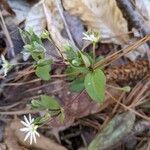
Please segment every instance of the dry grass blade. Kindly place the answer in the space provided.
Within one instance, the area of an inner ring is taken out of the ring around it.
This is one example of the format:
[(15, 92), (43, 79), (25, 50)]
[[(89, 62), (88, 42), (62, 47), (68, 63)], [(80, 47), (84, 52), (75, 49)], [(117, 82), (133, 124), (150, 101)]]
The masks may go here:
[(139, 105), (143, 102), (140, 102), (145, 99), (147, 98), (145, 97), (148, 97), (150, 93), (149, 94), (150, 80), (150, 75), (147, 79), (146, 77), (145, 79), (142, 83), (140, 82), (132, 91), (129, 96), (129, 98), (127, 98), (127, 102), (131, 102), (132, 101), (131, 105), (130, 106), (130, 107), (134, 107)]
[(63, 9), (61, 3), (61, 1), (60, 0), (56, 0), (56, 2), (58, 9), (59, 12), (65, 27), (67, 33), (69, 38), (73, 45), (75, 45), (74, 41), (71, 34), (68, 26), (64, 16), (63, 13)]
[(122, 49), (121, 50), (116, 52), (111, 55), (106, 57), (105, 59), (101, 61), (96, 63), (94, 68), (97, 69), (95, 68), (102, 66), (100, 67), (105, 67), (109, 65), (111, 63), (115, 61), (123, 56), (128, 53), (136, 49), (136, 48), (150, 40), (150, 36), (145, 36), (145, 37), (134, 43), (126, 48)]
[(125, 108), (125, 109), (130, 111), (134, 113), (138, 116), (146, 120), (150, 121), (150, 118), (139, 113), (133, 109), (128, 106), (125, 105), (117, 100), (107, 91), (106, 92), (112, 99), (113, 100), (120, 105)]

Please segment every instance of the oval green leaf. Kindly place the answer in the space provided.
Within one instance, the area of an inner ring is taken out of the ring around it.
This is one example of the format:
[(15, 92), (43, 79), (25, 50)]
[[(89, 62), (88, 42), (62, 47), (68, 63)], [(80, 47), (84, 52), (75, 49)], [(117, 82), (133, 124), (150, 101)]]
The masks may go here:
[(85, 88), (87, 92), (92, 99), (93, 100), (97, 102), (103, 102), (105, 97), (105, 91), (106, 79), (105, 75), (102, 70), (98, 69), (97, 69), (93, 72), (91, 72), (86, 75), (85, 78), (84, 82)]
[(51, 69), (51, 66), (50, 65), (46, 65), (44, 66), (37, 66), (36, 70), (35, 71), (36, 75), (42, 79), (48, 81), (46, 80), (50, 80), (50, 78), (51, 78), (49, 73)]

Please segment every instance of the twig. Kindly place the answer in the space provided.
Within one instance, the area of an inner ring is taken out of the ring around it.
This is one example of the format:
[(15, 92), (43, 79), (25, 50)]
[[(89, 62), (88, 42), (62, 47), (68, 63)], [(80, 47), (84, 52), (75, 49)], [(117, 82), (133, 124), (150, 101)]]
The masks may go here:
[(27, 110), (21, 110), (19, 111), (5, 111), (7, 112), (3, 111), (5, 112), (0, 112), (0, 115), (20, 115), (32, 113), (33, 114), (38, 113), (40, 111)]
[(61, 3), (61, 1), (60, 0), (56, 0), (57, 7), (61, 17), (63, 21), (64, 25), (66, 29), (66, 31), (68, 35), (69, 38), (74, 46), (75, 46), (75, 44), (71, 34), (67, 23), (63, 14), (63, 9)]

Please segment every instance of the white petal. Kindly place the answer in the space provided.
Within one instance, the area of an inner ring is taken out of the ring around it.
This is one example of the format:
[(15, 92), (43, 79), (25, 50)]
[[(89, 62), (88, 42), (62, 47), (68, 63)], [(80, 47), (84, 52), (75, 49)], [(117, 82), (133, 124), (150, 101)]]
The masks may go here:
[(32, 133), (28, 132), (25, 137), (24, 140), (25, 142), (29, 137), (30, 136), (32, 135), (30, 134)]
[(35, 136), (36, 134), (39, 138), (40, 134), (36, 131), (35, 130)]
[(30, 125), (30, 123), (25, 115), (24, 114), (24, 119), (27, 124)]
[(20, 122), (24, 125), (24, 126), (29, 127), (30, 125), (23, 121)]
[(86, 37), (87, 37), (89, 36), (85, 33), (82, 34)]
[(27, 132), (29, 131), (29, 128), (21, 128), (20, 131)]
[(33, 134), (31, 134), (30, 137), (30, 144), (32, 144), (33, 136)]
[(31, 123), (35, 122), (34, 121), (34, 118), (32, 118)]
[(30, 115), (29, 113), (29, 119), (30, 125), (32, 122), (31, 113)]
[(33, 139), (36, 144), (36, 137), (34, 132), (33, 134)]

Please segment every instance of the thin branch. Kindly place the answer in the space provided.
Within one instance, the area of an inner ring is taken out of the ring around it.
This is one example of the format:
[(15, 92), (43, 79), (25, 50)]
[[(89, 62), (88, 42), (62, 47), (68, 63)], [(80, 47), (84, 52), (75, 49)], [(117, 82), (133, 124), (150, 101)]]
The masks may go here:
[(65, 18), (63, 14), (63, 9), (61, 3), (61, 1), (60, 0), (56, 0), (57, 7), (59, 12), (62, 19), (67, 33), (69, 38), (74, 46), (75, 44), (70, 31), (67, 23)]

